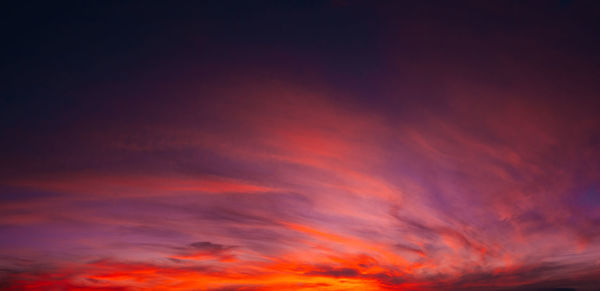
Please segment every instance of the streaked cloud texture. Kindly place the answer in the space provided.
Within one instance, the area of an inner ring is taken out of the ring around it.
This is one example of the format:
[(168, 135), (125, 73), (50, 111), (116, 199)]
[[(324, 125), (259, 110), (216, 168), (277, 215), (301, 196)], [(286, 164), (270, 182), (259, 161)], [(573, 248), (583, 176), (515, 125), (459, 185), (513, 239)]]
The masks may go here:
[(480, 4), (476, 1), (453, 5), (446, 3), (364, 3), (357, 0), (306, 4), (200, 3), (184, 7), (168, 4), (73, 4), (66, 11), (49, 5), (31, 7), (38, 24), (23, 25), (23, 35), (9, 49), (25, 47), (7, 67), (13, 71), (3, 106), (0, 149), (0, 289), (17, 290), (524, 290), (551, 288), (597, 289), (600, 284), (600, 142), (597, 4), (575, 1)]

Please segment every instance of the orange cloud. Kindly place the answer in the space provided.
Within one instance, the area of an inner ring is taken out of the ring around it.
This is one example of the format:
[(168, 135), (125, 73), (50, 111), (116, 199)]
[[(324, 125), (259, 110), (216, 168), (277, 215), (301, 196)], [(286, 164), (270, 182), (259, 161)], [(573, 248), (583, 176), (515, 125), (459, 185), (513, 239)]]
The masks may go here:
[(77, 194), (109, 195), (126, 196), (139, 196), (170, 195), (174, 193), (204, 193), (208, 194), (215, 193), (256, 193), (276, 191), (277, 189), (228, 178), (223, 178), (206, 176), (197, 178), (183, 177), (145, 176), (126, 176), (108, 175), (104, 174), (100, 175), (80, 175), (75, 174), (53, 177), (47, 177), (36, 179), (10, 181), (9, 185), (40, 189), (47, 191), (63, 192)]

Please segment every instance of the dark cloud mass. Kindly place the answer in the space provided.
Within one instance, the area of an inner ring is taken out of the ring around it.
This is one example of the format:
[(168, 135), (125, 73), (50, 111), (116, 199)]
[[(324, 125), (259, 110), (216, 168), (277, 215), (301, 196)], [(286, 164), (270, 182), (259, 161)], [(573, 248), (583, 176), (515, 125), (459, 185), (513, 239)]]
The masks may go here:
[(2, 36), (0, 114), (0, 290), (438, 290), (600, 290), (600, 5), (595, 1), (330, 1), (197, 1), (174, 3), (147, 1), (109, 2), (76, 1), (4, 3), (0, 11)]

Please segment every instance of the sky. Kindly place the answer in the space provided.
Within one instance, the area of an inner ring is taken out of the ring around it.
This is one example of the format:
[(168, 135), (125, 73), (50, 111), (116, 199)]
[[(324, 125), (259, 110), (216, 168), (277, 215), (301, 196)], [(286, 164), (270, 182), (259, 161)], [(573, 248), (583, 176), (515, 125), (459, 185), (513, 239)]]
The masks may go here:
[(600, 283), (600, 76), (600, 5), (594, 1), (391, 1), (327, 0), (319, 1), (36, 1), (2, 4), (2, 92), (0, 98), (0, 290), (205, 290), (209, 291), (316, 290), (598, 290)]

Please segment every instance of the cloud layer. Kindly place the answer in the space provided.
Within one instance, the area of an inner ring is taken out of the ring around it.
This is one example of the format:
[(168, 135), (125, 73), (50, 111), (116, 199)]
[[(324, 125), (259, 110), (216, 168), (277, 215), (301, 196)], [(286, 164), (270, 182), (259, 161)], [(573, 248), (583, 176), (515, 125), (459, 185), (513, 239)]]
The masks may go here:
[[(162, 63), (150, 68), (138, 63), (129, 65), (139, 71), (121, 80), (107, 80), (90, 73), (91, 86), (53, 86), (39, 95), (65, 93), (65, 103), (39, 107), (38, 100), (11, 103), (12, 109), (30, 114), (25, 117), (12, 113), (2, 133), (0, 183), (0, 288), (10, 290), (523, 290), (557, 288), (592, 290), (600, 285), (600, 133), (598, 85), (589, 75), (598, 71), (583, 54), (572, 53), (587, 46), (540, 50), (541, 44), (559, 42), (551, 32), (561, 23), (538, 28), (517, 12), (505, 12), (530, 32), (484, 24), (484, 30), (494, 32), (483, 44), (476, 29), (461, 22), (449, 27), (435, 17), (442, 10), (425, 5), (405, 8), (430, 16), (416, 19), (409, 13), (400, 18), (392, 17), (390, 7), (365, 8), (351, 1), (325, 5), (326, 15), (314, 16), (327, 28), (356, 16), (382, 21), (355, 36), (372, 42), (373, 48), (351, 47), (352, 55), (367, 54), (353, 63), (336, 63), (337, 45), (351, 45), (354, 35), (342, 33), (334, 42), (321, 37), (325, 51), (312, 52), (301, 25), (288, 27), (291, 38), (260, 48), (260, 40), (246, 40), (241, 32), (258, 27), (258, 31), (269, 31), (256, 18), (250, 28), (233, 26), (211, 34), (190, 33), (182, 39), (206, 43), (202, 58), (187, 50), (180, 58), (152, 51)], [(503, 9), (469, 4), (469, 9), (491, 15)], [(178, 39), (173, 46), (155, 45), (169, 52), (182, 50), (186, 41)], [(460, 36), (464, 27), (470, 28), (461, 41), (444, 39), (447, 32)], [(524, 46), (505, 44), (505, 33)], [(280, 7), (295, 23), (301, 16)], [(431, 42), (442, 42), (448, 50), (434, 50)], [(225, 57), (209, 60), (221, 48)], [(248, 59), (224, 60), (248, 53)], [(523, 61), (521, 53), (537, 56)], [(268, 37), (254, 30), (250, 35)], [(535, 42), (529, 48), (523, 38)]]

